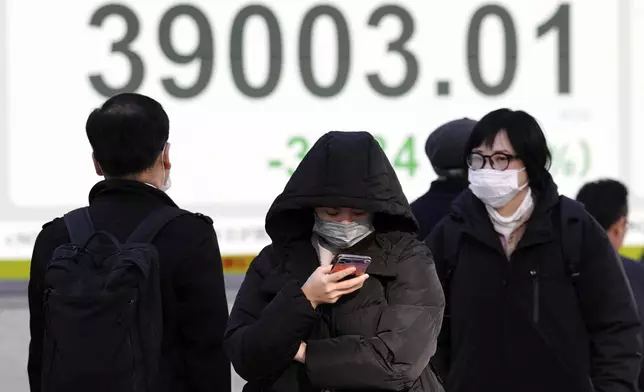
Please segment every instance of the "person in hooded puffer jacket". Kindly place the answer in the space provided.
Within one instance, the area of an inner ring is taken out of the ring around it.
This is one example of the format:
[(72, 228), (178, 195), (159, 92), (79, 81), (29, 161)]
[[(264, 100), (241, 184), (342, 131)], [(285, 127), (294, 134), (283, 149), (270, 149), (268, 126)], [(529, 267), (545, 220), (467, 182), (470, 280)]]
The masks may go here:
[(535, 119), (525, 112), (500, 109), (485, 115), (476, 125), (467, 143), (470, 187), (455, 200), (450, 213), (432, 232), (427, 240), (445, 291), (447, 306), (437, 352), (432, 361), (445, 381), (448, 392), (596, 392), (635, 392), (641, 360), (640, 326), (633, 298), (620, 261), (604, 231), (579, 203), (559, 195), (555, 184), (548, 171), (550, 153), (543, 132)]
[[(276, 199), (266, 216), (266, 230), (273, 241), (251, 263), (232, 309), (224, 340), (224, 346), (237, 373), (247, 381), (243, 391), (403, 391), (424, 392), (444, 390), (429, 366), (442, 320), (444, 297), (428, 247), (416, 239), (418, 226), (395, 173), (377, 141), (367, 132), (330, 132), (320, 138), (304, 158), (280, 195)], [(363, 276), (353, 277), (354, 268), (332, 273), (332, 263), (339, 253), (370, 256), (372, 260)]]

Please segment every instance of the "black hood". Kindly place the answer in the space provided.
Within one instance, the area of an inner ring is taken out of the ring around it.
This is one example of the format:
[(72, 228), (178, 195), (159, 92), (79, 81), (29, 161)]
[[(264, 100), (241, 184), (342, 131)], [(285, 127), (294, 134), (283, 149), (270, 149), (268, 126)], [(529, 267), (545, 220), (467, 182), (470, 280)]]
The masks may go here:
[(395, 173), (385, 154), (376, 140), (368, 132), (345, 132), (333, 131), (322, 136), (305, 156), (286, 185), (283, 193), (278, 196), (269, 210), (266, 219), (266, 231), (274, 242), (286, 242), (297, 239), (310, 238), (314, 222), (313, 208), (322, 206), (355, 208), (374, 213), (374, 225), (377, 232), (398, 231), (416, 233), (418, 226)]

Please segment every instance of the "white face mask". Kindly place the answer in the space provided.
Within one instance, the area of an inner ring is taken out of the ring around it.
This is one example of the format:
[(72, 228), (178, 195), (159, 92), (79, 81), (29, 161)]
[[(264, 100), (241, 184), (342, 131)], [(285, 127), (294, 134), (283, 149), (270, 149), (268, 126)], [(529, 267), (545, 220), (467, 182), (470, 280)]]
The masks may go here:
[(145, 183), (148, 185), (161, 191), (166, 192), (170, 189), (172, 183), (171, 182), (169, 171), (166, 171), (164, 175), (164, 183), (159, 187), (158, 188), (154, 185), (150, 183)]
[(170, 188), (172, 184), (170, 174), (170, 170), (164, 171), (165, 175), (164, 174), (165, 179), (163, 185), (158, 189), (164, 192), (167, 192)]
[(522, 190), (529, 184), (527, 183), (519, 187), (518, 174), (526, 168), (519, 170), (509, 170), (499, 171), (492, 169), (469, 170), (468, 178), (470, 183), (469, 187), (475, 196), (481, 200), (485, 204), (495, 208), (500, 208), (506, 205)]

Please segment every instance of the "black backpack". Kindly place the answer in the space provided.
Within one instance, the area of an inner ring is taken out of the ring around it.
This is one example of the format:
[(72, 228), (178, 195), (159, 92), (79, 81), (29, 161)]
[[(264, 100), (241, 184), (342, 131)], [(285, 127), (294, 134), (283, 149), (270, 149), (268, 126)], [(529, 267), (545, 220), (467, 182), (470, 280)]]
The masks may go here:
[(159, 231), (173, 219), (189, 212), (167, 206), (154, 211), (135, 229), (126, 242), (122, 244), (110, 233), (95, 230), (87, 208), (77, 209), (63, 216), (71, 241), (57, 248), (46, 268), (44, 276), (45, 284), (44, 302), (45, 328), (42, 374), (42, 392), (90, 392), (145, 392), (158, 390), (157, 382), (162, 335), (162, 316), (160, 279), (157, 248), (150, 243)]

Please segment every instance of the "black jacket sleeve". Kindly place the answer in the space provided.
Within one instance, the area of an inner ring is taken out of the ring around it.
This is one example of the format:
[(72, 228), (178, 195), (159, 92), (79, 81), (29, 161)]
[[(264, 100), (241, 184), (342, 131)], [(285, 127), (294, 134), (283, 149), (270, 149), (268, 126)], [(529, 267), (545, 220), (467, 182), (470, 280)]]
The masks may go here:
[(431, 251), (435, 262), (436, 268), (443, 290), (446, 302), (440, 333), (437, 340), (437, 350), (431, 360), (438, 377), (444, 381), (446, 381), (449, 373), (451, 360), (450, 353), (451, 348), (450, 344), (451, 320), (449, 309), (449, 295), (448, 288), (446, 284), (448, 264), (448, 260), (445, 259), (444, 249), (444, 225), (445, 219), (441, 223), (436, 226), (425, 240), (425, 243)]
[(267, 247), (252, 262), (237, 295), (225, 334), (225, 346), (234, 368), (241, 377), (248, 381), (264, 381), (279, 376), (293, 361), (301, 342), (306, 339), (318, 320), (318, 316), (295, 280), (290, 280), (274, 295), (264, 292), (260, 288), (271, 268), (270, 253)]
[[(41, 381), (41, 373), (43, 349), (43, 344), (45, 328), (44, 321), (44, 306), (43, 302), (44, 290), (44, 269), (51, 258), (56, 247), (68, 241), (66, 231), (56, 230), (62, 221), (56, 220), (43, 226), (43, 230), (39, 234), (35, 242), (30, 265), (30, 278), (28, 286), (28, 297), (30, 316), (30, 333), (31, 337), (30, 341), (27, 368), (30, 387), (31, 392), (39, 392), (42, 390)], [(58, 232), (62, 233), (59, 235), (55, 234)]]
[(43, 291), (43, 272), (38, 269), (33, 261), (41, 253), (39, 250), (42, 246), (37, 238), (32, 257), (32, 262), (30, 268), (30, 278), (28, 288), (28, 297), (30, 316), (30, 332), (31, 338), (29, 348), (29, 354), (27, 367), (30, 387), (31, 392), (37, 392), (41, 391), (41, 367), (43, 351), (44, 326)]
[(177, 265), (173, 278), (175, 294), (178, 302), (177, 311), (180, 343), (185, 365), (185, 380), (187, 391), (214, 391), (231, 392), (230, 364), (223, 347), (223, 336), (228, 316), (228, 311), (222, 262), (215, 232), (212, 226), (203, 224), (201, 242)]
[(444, 297), (430, 252), (424, 244), (414, 240), (413, 245), (404, 252), (397, 266), (397, 274), (395, 280), (388, 284), (387, 293), (388, 303), (381, 314), (375, 336), (370, 338), (350, 335), (307, 342), (306, 362), (307, 372), (312, 384), (319, 388), (369, 390), (373, 389), (397, 391), (407, 390), (416, 381), (428, 364), (436, 348), (436, 339), (441, 326), (444, 304)]
[(591, 218), (584, 222), (582, 254), (577, 285), (580, 306), (591, 341), (591, 380), (597, 392), (634, 392), (640, 370), (642, 350), (640, 332), (641, 327), (635, 306), (633, 297), (620, 260), (610, 243), (603, 229)]

